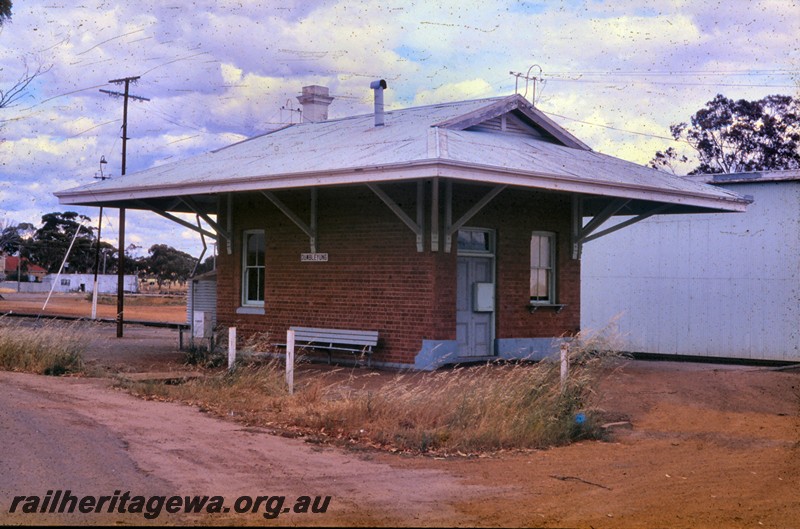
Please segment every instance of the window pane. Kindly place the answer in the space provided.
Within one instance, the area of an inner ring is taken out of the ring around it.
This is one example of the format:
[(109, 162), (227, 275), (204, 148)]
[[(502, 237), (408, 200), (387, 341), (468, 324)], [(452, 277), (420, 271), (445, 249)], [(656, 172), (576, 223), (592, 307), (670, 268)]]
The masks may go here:
[(247, 236), (247, 250), (246, 262), (247, 266), (263, 266), (264, 262), (264, 250), (265, 242), (263, 233), (252, 233)]
[(457, 237), (457, 244), (458, 250), (490, 253), (492, 249), (490, 240), (489, 233), (485, 231), (459, 230)]
[(554, 303), (554, 259), (553, 251), (554, 235), (550, 234), (532, 234), (531, 240), (530, 301), (535, 302)]
[(532, 300), (539, 301), (545, 301), (549, 300), (549, 285), (550, 271), (543, 269), (535, 269), (531, 271), (530, 296)]
[(263, 305), (264, 299), (265, 271), (265, 236), (264, 232), (258, 231), (244, 232), (244, 250), (242, 280), (242, 303), (246, 304)]
[(264, 301), (264, 296), (263, 286), (264, 282), (264, 267), (259, 267), (257, 268), (249, 268), (246, 273), (247, 301)]
[(531, 241), (531, 268), (536, 268), (540, 267), (541, 259), (541, 255), (540, 248), (543, 237), (535, 235), (533, 235)]
[(551, 268), (550, 247), (551, 242), (551, 238), (543, 236), (544, 237), (540, 237), (540, 255), (539, 266), (543, 268)]

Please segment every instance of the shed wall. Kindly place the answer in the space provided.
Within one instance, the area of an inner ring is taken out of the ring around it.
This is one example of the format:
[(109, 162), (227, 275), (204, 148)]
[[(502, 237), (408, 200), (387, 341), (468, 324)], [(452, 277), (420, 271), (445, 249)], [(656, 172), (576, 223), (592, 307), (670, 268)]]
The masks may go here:
[(800, 182), (768, 182), (745, 184), (728, 184), (728, 188), (742, 195), (751, 194), (755, 200), (746, 213), (699, 215), (669, 215), (652, 218), (591, 242), (584, 247), (582, 263), (582, 329), (601, 329), (615, 318), (626, 351), (658, 354), (788, 361), (800, 361)]

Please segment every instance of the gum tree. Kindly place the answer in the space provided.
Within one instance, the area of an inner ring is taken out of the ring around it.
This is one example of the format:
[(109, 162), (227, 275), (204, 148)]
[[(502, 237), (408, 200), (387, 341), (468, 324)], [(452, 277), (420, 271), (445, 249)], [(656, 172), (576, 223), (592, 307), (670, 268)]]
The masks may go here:
[[(748, 171), (794, 169), (800, 168), (800, 101), (786, 95), (771, 95), (756, 101), (734, 100), (718, 95), (692, 116), (689, 123), (682, 122), (671, 126), (670, 131), (675, 139), (687, 142), (696, 151), (698, 163), (688, 174), (744, 172)], [(657, 169), (672, 170), (676, 164), (688, 161), (685, 157), (680, 157), (672, 147), (664, 151), (658, 151), (649, 164)]]

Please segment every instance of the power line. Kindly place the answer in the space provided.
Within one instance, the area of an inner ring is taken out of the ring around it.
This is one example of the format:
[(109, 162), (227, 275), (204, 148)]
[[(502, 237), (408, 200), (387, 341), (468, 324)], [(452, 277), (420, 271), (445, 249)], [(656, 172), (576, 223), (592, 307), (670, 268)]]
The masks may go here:
[(760, 88), (796, 88), (796, 85), (760, 84), (724, 83), (702, 83), (680, 82), (664, 82), (637, 80), (627, 81), (623, 83), (597, 79), (579, 79), (557, 78), (550, 78), (546, 80), (557, 82), (568, 82), (585, 83), (604, 84), (614, 86), (619, 86), (623, 84), (627, 85), (631, 84), (644, 85), (679, 86), (702, 86), (725, 87)]
[(659, 135), (629, 130), (607, 125), (585, 121), (549, 112), (543, 111), (540, 108), (539, 110), (548, 115), (587, 125), (599, 127), (626, 133), (650, 137), (659, 139), (663, 139), (675, 142), (684, 143), (688, 143), (683, 140), (676, 139), (672, 137), (661, 136)]

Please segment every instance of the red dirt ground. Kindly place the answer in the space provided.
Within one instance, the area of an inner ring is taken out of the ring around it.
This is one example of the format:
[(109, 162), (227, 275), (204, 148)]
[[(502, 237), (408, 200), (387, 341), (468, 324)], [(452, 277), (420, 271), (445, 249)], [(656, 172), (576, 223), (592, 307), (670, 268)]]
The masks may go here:
[[(614, 428), (609, 442), (588, 441), (554, 449), (495, 454), (485, 457), (441, 459), (370, 453), (368, 460), (378, 463), (371, 471), (386, 474), (369, 476), (372, 483), (391, 482), (394, 472), (418, 470), (436, 471), (474, 493), (448, 497), (436, 517), (399, 519), (373, 511), (368, 516), (329, 518), (324, 522), (342, 525), (428, 525), (639, 528), (650, 527), (724, 528), (765, 527), (783, 528), (800, 527), (800, 370), (669, 362), (620, 361), (599, 386), (597, 405), (624, 424)], [(98, 333), (88, 357), (115, 370), (143, 370), (150, 371), (182, 369), (175, 331), (132, 327), (122, 342)], [(142, 312), (152, 318), (156, 311), (170, 321), (184, 321), (183, 307), (148, 307)], [(25, 300), (14, 302), (14, 295), (3, 293), (0, 311), (23, 310)], [(68, 311), (79, 304), (68, 300), (52, 304), (53, 310)], [(382, 371), (370, 376), (370, 383), (393, 376), (391, 372)], [(312, 366), (295, 376), (312, 376), (321, 366)], [(130, 320), (143, 307), (131, 307)], [(241, 452), (242, 466), (246, 466), (247, 452)], [(171, 465), (169, 458), (153, 464)], [(339, 450), (325, 449), (333, 458)], [(165, 427), (161, 424), (152, 424), (154, 431)], [(326, 485), (335, 490), (335, 480)], [(79, 385), (69, 391), (81, 391)]]

